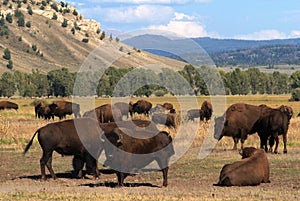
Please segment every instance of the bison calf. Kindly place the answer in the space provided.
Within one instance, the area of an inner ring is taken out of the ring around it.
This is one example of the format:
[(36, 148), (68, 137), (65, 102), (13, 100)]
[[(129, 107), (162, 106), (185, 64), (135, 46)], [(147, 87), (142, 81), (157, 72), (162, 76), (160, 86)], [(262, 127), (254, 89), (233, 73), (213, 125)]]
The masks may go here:
[(239, 161), (229, 164), (224, 165), (220, 173), (219, 182), (213, 185), (220, 186), (251, 186), (258, 185), (261, 183), (270, 183), (269, 176), (269, 164), (267, 156), (263, 149), (257, 149), (252, 147), (248, 147), (243, 149), (243, 154), (242, 152), (243, 160)]
[(24, 151), (24, 155), (28, 151), (33, 142), (34, 137), (38, 134), (38, 140), (43, 152), (40, 162), (42, 179), (46, 180), (45, 167), (46, 165), (53, 179), (56, 179), (56, 176), (52, 168), (52, 155), (54, 151), (62, 155), (71, 155), (75, 156), (73, 160), (73, 165), (78, 174), (80, 178), (82, 175), (82, 168), (85, 161), (87, 166), (90, 170), (92, 168), (96, 178), (99, 174), (97, 166), (97, 160), (101, 153), (103, 149), (103, 147), (100, 139), (102, 132), (96, 120), (89, 118), (81, 118), (79, 119), (67, 120), (59, 122), (51, 123), (37, 130), (27, 145)]

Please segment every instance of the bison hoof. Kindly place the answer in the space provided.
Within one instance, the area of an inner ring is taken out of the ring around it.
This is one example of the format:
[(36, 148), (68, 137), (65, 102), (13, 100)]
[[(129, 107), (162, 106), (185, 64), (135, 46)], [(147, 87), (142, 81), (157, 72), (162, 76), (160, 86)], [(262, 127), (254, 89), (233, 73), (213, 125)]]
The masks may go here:
[(284, 154), (287, 154), (287, 150), (284, 150)]

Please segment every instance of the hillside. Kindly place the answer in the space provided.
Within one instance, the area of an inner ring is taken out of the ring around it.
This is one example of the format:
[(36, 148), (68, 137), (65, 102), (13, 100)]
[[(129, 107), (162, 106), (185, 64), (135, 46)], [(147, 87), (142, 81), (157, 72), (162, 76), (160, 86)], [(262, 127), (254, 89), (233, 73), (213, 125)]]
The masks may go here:
[[(38, 69), (45, 73), (49, 71), (63, 67), (67, 68), (71, 71), (77, 71), (91, 51), (98, 47), (107, 49), (102, 50), (105, 54), (100, 57), (110, 56), (111, 52), (120, 51), (121, 58), (111, 64), (116, 67), (135, 67), (152, 63), (156, 63), (171, 68), (179, 69), (183, 67), (185, 63), (154, 55), (148, 53), (143, 51), (137, 51), (130, 47), (114, 39), (112, 40), (106, 36), (103, 40), (99, 40), (103, 32), (99, 23), (93, 20), (87, 19), (75, 10), (76, 8), (67, 4), (48, 0), (26, 1), (5, 0), (0, 2), (0, 56), (0, 74), (6, 71), (11, 71), (7, 68), (8, 60), (3, 57), (5, 48), (9, 49), (12, 62), (13, 62), (13, 70), (19, 70), (23, 72), (30, 72), (34, 69)], [(20, 24), (20, 16), (23, 16), (24, 22)], [(10, 23), (8, 18), (11, 16), (12, 22)], [(83, 39), (88, 40), (88, 42), (83, 42)]]
[[(249, 40), (219, 39), (205, 38), (195, 38), (191, 39), (174, 39), (178, 44), (190, 44), (192, 39), (198, 45), (205, 50), (217, 66), (222, 67), (228, 67), (237, 66), (250, 67), (257, 66), (255, 67), (265, 66), (273, 68), (276, 65), (286, 66), (293, 65), (300, 66), (300, 39), (272, 40), (259, 41)], [(124, 41), (125, 42), (130, 45), (136, 45), (140, 48), (146, 47), (153, 43), (161, 44), (162, 47), (166, 46), (170, 43), (170, 39), (166, 37), (158, 35), (154, 35), (144, 34), (146, 35), (136, 36)], [(162, 51), (157, 49), (145, 49), (145, 50), (158, 55), (167, 57), (183, 61), (180, 55), (175, 55), (169, 52)]]

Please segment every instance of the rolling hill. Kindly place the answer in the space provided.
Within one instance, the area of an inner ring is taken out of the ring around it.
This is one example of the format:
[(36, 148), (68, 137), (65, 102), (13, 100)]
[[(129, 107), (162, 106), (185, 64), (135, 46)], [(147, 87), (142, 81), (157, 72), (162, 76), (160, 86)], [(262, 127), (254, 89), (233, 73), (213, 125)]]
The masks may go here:
[(111, 65), (117, 67), (136, 67), (155, 63), (170, 68), (181, 69), (186, 63), (168, 58), (159, 56), (143, 51), (138, 50), (121, 42), (116, 38), (106, 36), (101, 39), (99, 38), (105, 35), (105, 31), (101, 30), (100, 23), (86, 18), (77, 12), (76, 8), (65, 3), (58, 3), (54, 1), (45, 0), (27, 1), (0, 1), (0, 74), (6, 71), (11, 71), (7, 66), (9, 60), (4, 58), (4, 53), (5, 49), (9, 50), (11, 59), (13, 66), (12, 71), (17, 70), (30, 73), (33, 69), (37, 69), (41, 72), (45, 73), (52, 70), (64, 67), (72, 71), (77, 71), (88, 56), (93, 51), (97, 48), (101, 49), (101, 53), (100, 57), (111, 57), (112, 52), (117, 54), (116, 60)]

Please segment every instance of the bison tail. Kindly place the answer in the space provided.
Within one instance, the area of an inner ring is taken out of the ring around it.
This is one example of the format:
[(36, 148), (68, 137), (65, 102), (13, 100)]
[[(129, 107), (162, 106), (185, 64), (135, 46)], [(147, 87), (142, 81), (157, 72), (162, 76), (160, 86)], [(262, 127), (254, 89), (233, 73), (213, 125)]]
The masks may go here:
[(39, 130), (37, 130), (34, 134), (32, 138), (26, 146), (24, 150), (23, 155), (25, 155), (27, 151), (28, 151), (32, 144), (35, 137), (38, 132), (39, 134)]

